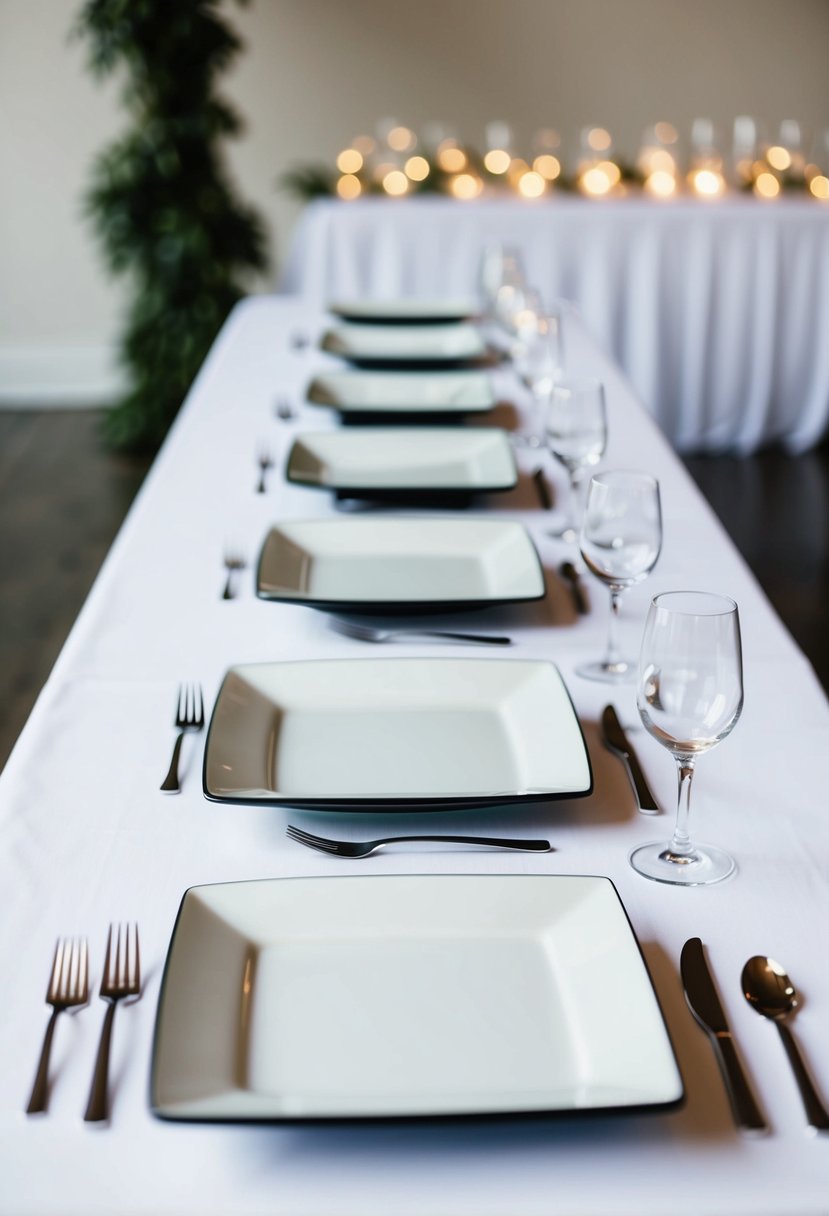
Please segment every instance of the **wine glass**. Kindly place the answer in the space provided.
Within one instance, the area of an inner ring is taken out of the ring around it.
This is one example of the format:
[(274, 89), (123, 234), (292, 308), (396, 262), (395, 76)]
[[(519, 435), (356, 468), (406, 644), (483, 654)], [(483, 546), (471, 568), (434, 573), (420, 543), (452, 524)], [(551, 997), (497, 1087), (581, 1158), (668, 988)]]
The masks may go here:
[(618, 643), (618, 620), (622, 594), (627, 588), (640, 582), (651, 572), (659, 556), (662, 540), (662, 522), (659, 486), (657, 480), (648, 474), (623, 470), (614, 470), (595, 474), (589, 483), (580, 540), (581, 554), (590, 572), (607, 585), (610, 592), (610, 611), (607, 651), (604, 659), (581, 665), (576, 669), (579, 674), (591, 679), (616, 683), (632, 681), (636, 672), (636, 660), (622, 657)]
[(731, 856), (716, 847), (692, 844), (688, 832), (691, 786), (697, 756), (721, 742), (731, 731), (741, 715), (743, 700), (741, 636), (737, 604), (729, 598), (711, 593), (682, 591), (659, 594), (652, 602), (645, 627), (640, 658), (637, 697), (638, 709), (646, 729), (673, 754), (678, 766), (678, 796), (676, 825), (671, 841), (646, 844), (631, 852), (630, 863), (636, 871), (651, 879), (681, 885), (697, 885), (717, 882), (728, 876), (736, 866)]
[(560, 312), (545, 313), (539, 309), (534, 316), (534, 324), (521, 335), (522, 341), (513, 358), (514, 367), (523, 385), (529, 390), (531, 405), (531, 428), (526, 440), (531, 447), (543, 446), (542, 406), (549, 398), (555, 383), (563, 377), (563, 350), (561, 316)]
[(607, 427), (604, 388), (600, 381), (563, 379), (554, 383), (547, 403), (545, 415), (545, 435), (547, 444), (553, 456), (567, 469), (570, 485), (570, 492), (566, 502), (564, 527), (554, 534), (572, 543), (579, 537), (577, 520), (581, 483), (586, 469), (598, 463), (604, 453), (607, 437)]

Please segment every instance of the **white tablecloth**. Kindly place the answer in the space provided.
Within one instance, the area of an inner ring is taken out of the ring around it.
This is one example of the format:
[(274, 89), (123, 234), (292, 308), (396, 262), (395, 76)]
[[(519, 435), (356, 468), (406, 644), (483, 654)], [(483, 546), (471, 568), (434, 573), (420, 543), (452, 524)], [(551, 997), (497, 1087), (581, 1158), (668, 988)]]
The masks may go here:
[[(325, 1216), (599, 1214), (825, 1214), (829, 1208), (829, 1137), (808, 1138), (798, 1094), (776, 1031), (748, 1008), (739, 990), (740, 967), (751, 954), (768, 952), (785, 963), (806, 997), (796, 1030), (824, 1093), (829, 1094), (829, 976), (825, 946), (829, 909), (829, 825), (824, 764), (829, 708), (815, 677), (681, 466), (616, 369), (577, 326), (571, 335), (574, 360), (607, 381), (611, 434), (606, 464), (646, 466), (661, 478), (666, 524), (664, 552), (650, 580), (630, 593), (622, 612), (622, 638), (635, 649), (650, 595), (684, 586), (726, 591), (740, 603), (744, 632), (747, 708), (732, 737), (700, 762), (692, 824), (695, 833), (732, 851), (740, 867), (735, 877), (711, 888), (684, 890), (645, 881), (627, 865), (631, 846), (670, 833), (671, 817), (640, 817), (619, 763), (600, 745), (595, 724), (610, 691), (574, 676), (573, 665), (603, 649), (608, 615), (603, 589), (592, 587), (593, 612), (579, 619), (552, 573), (549, 599), (539, 604), (486, 611), (473, 623), (513, 635), (512, 655), (557, 661), (586, 728), (596, 791), (586, 800), (445, 816), (446, 829), (549, 836), (559, 851), (549, 855), (390, 852), (365, 863), (324, 858), (286, 840), (286, 821), (373, 834), (377, 818), (347, 819), (206, 802), (200, 789), (203, 735), (185, 741), (183, 793), (169, 798), (157, 790), (169, 758), (177, 683), (198, 678), (211, 700), (227, 667), (240, 662), (342, 655), (376, 657), (377, 651), (332, 633), (322, 612), (257, 601), (249, 568), (239, 600), (222, 601), (222, 550), (233, 539), (253, 558), (268, 526), (280, 517), (324, 515), (334, 509), (325, 493), (286, 485), (276, 470), (268, 494), (254, 494), (256, 445), (265, 437), (283, 460), (295, 430), (331, 424), (327, 410), (309, 406), (294, 424), (274, 419), (275, 395), (300, 395), (311, 371), (328, 357), (290, 349), (289, 334), (318, 328), (321, 319), (292, 301), (261, 297), (242, 304), (227, 323), (117, 540), (0, 781), (0, 888), (4, 893), (0, 969), (5, 978), (0, 1041), (0, 1210), (10, 1216), (321, 1214)], [(288, 1128), (173, 1125), (156, 1121), (147, 1109), (150, 1045), (165, 953), (182, 893), (193, 884), (289, 875), (427, 872), (603, 873), (614, 881), (645, 951), (684, 1075), (688, 1102), (679, 1113), (628, 1119)], [(113, 1054), (111, 1127), (95, 1130), (81, 1122), (104, 1003), (57, 1022), (50, 1112), (41, 1119), (22, 1114), (48, 1014), (42, 999), (57, 935), (89, 934), (96, 988), (110, 919), (138, 920), (146, 975), (142, 1001), (117, 1010)], [(685, 1007), (678, 974), (680, 946), (693, 934), (705, 941), (732, 1025), (773, 1129), (763, 1140), (736, 1133), (710, 1046)], [(526, 521), (549, 571), (568, 551), (545, 535), (546, 520), (524, 480), (518, 491), (491, 498), (481, 509)], [(640, 729), (635, 733), (644, 767), (664, 807), (673, 806), (674, 761)], [(413, 643), (383, 653), (469, 655), (471, 649)], [(624, 719), (635, 725), (633, 691), (611, 693)], [(435, 827), (434, 817), (406, 815), (401, 830)], [(518, 450), (526, 471), (536, 464), (531, 452)], [(503, 369), (499, 392), (515, 388)]]
[(768, 205), (752, 198), (658, 203), (646, 199), (592, 200), (564, 196), (534, 203), (485, 199), (466, 204), (438, 197), (403, 200), (318, 201), (307, 207), (295, 234), (284, 276), (284, 288), (324, 305), (336, 298), (363, 296), (455, 296), (475, 293), (481, 252), (487, 240), (501, 240), (521, 249), (529, 278), (549, 303), (557, 295), (576, 302), (599, 342), (614, 355), (669, 439), (682, 451), (732, 449), (746, 453), (777, 439), (799, 452), (819, 441), (829, 419), (829, 208), (811, 200), (782, 199)]

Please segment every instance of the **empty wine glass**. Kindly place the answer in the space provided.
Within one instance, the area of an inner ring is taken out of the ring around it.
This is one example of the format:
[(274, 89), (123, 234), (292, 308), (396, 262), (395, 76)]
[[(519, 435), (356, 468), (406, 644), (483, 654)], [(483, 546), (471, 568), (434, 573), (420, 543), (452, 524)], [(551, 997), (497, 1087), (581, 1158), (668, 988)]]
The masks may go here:
[(673, 754), (678, 766), (678, 799), (676, 825), (672, 839), (666, 843), (654, 842), (635, 849), (629, 859), (634, 869), (647, 878), (680, 885), (712, 884), (728, 876), (736, 868), (733, 859), (721, 849), (691, 843), (688, 831), (691, 787), (697, 756), (715, 746), (729, 734), (739, 719), (743, 704), (741, 635), (737, 604), (730, 598), (709, 593), (680, 591), (660, 594), (652, 601), (645, 628), (640, 656), (637, 696), (638, 709), (646, 729)]
[(607, 437), (607, 427), (604, 388), (600, 381), (563, 379), (553, 384), (545, 412), (545, 435), (547, 444), (553, 456), (568, 470), (570, 492), (566, 501), (564, 526), (557, 532), (551, 533), (573, 543), (578, 537), (578, 513), (580, 497), (580, 485), (586, 469), (598, 463), (604, 453)]
[(636, 660), (622, 657), (618, 643), (618, 620), (622, 594), (627, 588), (640, 582), (651, 572), (659, 556), (662, 540), (662, 524), (659, 486), (656, 478), (644, 473), (622, 470), (615, 470), (594, 474), (588, 488), (580, 540), (581, 553), (590, 572), (607, 585), (610, 592), (610, 614), (606, 658), (577, 666), (577, 673), (590, 679), (618, 683), (633, 681), (636, 671)]
[[(526, 279), (520, 253), (515, 247), (503, 245), (499, 242), (488, 242), (482, 252), (479, 268), (479, 291), (484, 316), (493, 323), (500, 319), (501, 312), (513, 291), (526, 285)], [(499, 309), (499, 294), (501, 302)]]

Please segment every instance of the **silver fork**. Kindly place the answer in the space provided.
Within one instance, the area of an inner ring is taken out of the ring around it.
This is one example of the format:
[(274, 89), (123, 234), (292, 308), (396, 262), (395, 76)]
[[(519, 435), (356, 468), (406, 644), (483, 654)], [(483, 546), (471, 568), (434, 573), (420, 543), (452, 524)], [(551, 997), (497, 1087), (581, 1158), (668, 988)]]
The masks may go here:
[(45, 1034), (38, 1066), (30, 1098), (26, 1110), (28, 1114), (46, 1111), (48, 1102), (48, 1069), (52, 1040), (57, 1017), (64, 1009), (87, 1004), (89, 998), (88, 983), (88, 947), (86, 939), (58, 939), (45, 1002), (53, 1007)]
[(280, 421), (293, 421), (298, 415), (290, 403), (286, 398), (278, 398), (275, 408), (275, 412)]
[(377, 643), (387, 642), (399, 637), (419, 637), (438, 638), (463, 642), (493, 645), (511, 645), (511, 638), (507, 636), (486, 634), (422, 629), (404, 629), (384, 630), (367, 624), (331, 618), (331, 627), (342, 635), (358, 640)]
[(310, 848), (332, 855), (351, 858), (364, 858), (386, 845), (398, 843), (427, 842), (452, 843), (531, 852), (551, 852), (555, 850), (547, 840), (450, 835), (405, 835), (360, 842), (340, 841), (314, 835), (289, 824), (286, 831), (289, 838)]
[(233, 576), (235, 572), (245, 569), (247, 563), (243, 554), (238, 550), (231, 546), (225, 550), (223, 561), (227, 571), (227, 577), (222, 594), (221, 598), (227, 600), (235, 598), (235, 594), (233, 588)]
[(175, 793), (181, 792), (178, 774), (178, 766), (182, 742), (186, 731), (201, 731), (205, 723), (203, 697), (201, 686), (195, 685), (180, 685), (175, 725), (179, 732), (175, 744), (168, 772), (160, 788), (162, 792)]
[[(109, 1003), (103, 1024), (88, 1103), (84, 1116), (84, 1121), (93, 1122), (106, 1119), (108, 1111), (107, 1090), (110, 1044), (116, 1003), (127, 996), (140, 996), (140, 957), (137, 925), (115, 926), (110, 924), (100, 991), (100, 997)], [(115, 947), (113, 956), (113, 931), (115, 927)]]
[(266, 489), (266, 474), (274, 466), (274, 461), (270, 449), (266, 444), (261, 443), (257, 451), (257, 463), (260, 469), (260, 475), (256, 490), (257, 493), (264, 493)]

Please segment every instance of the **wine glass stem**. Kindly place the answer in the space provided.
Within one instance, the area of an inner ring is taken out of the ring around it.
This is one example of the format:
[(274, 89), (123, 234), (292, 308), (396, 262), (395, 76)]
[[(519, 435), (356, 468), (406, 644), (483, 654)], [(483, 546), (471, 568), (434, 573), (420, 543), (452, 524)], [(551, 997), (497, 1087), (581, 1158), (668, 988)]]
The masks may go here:
[(618, 639), (618, 623), (622, 591), (618, 589), (610, 588), (610, 612), (608, 630), (607, 652), (605, 662), (606, 666), (613, 667), (621, 661)]
[(569, 476), (569, 492), (566, 503), (565, 531), (579, 534), (579, 511), (581, 480), (581, 470), (572, 468), (568, 470)]
[(676, 823), (672, 839), (669, 846), (670, 853), (681, 857), (690, 855), (694, 852), (688, 830), (690, 810), (690, 801), (692, 781), (695, 769), (695, 763), (693, 759), (683, 758), (677, 760), (678, 776), (678, 794)]

